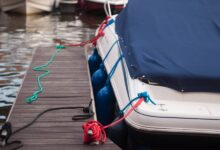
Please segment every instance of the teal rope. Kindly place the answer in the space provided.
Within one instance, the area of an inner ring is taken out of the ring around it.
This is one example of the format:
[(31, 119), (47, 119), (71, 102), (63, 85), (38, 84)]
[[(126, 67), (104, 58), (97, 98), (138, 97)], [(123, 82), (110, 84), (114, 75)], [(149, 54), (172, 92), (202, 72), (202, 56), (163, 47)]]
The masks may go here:
[(104, 58), (102, 63), (104, 64), (105, 61), (109, 55), (113, 48), (119, 41), (120, 40), (116, 40), (112, 45), (107, 53)]
[(38, 99), (38, 95), (43, 91), (43, 86), (41, 84), (41, 79), (51, 73), (50, 72), (50, 71), (46, 69), (43, 69), (52, 63), (60, 51), (65, 48), (64, 46), (60, 45), (59, 45), (57, 46), (56, 47), (57, 50), (55, 52), (51, 57), (48, 62), (40, 66), (37, 66), (33, 68), (33, 70), (38, 72), (42, 72), (44, 74), (39, 75), (37, 78), (37, 80), (38, 90), (34, 91), (32, 95), (28, 97), (27, 97), (25, 101), (28, 103), (31, 103), (37, 100)]
[(109, 83), (111, 79), (115, 72), (115, 70), (116, 70), (119, 63), (122, 59), (124, 56), (122, 53), (115, 63), (112, 68), (109, 74), (108, 73), (108, 77), (106, 83), (107, 85)]

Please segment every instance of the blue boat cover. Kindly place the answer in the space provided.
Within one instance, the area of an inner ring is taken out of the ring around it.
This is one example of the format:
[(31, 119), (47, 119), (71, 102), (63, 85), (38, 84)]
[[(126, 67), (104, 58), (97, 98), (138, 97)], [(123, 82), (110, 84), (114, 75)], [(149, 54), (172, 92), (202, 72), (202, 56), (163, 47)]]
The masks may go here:
[(143, 78), (149, 81), (158, 83), (160, 85), (175, 89), (180, 91), (193, 92), (191, 91), (212, 92), (220, 92), (220, 0), (129, 0), (127, 7), (120, 13), (116, 19), (116, 31), (120, 39), (120, 44), (125, 54), (126, 61), (131, 78)]

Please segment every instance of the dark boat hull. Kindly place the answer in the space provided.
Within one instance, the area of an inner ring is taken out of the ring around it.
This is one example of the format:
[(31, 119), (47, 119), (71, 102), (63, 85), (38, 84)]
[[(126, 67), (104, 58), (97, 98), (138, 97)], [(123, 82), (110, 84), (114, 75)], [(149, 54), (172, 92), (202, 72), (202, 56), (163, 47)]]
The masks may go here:
[[(83, 0), (79, 0), (80, 7), (86, 11), (88, 12), (99, 13), (104, 13), (104, 3), (100, 3), (91, 1)], [(124, 5), (110, 5), (111, 9), (111, 10), (113, 13), (114, 14), (120, 12), (124, 7)]]

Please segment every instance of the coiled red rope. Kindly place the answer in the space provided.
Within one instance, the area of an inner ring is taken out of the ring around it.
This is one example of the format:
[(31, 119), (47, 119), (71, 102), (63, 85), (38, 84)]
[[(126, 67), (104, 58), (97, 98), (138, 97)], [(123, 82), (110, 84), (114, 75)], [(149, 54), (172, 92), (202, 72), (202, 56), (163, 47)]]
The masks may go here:
[(123, 117), (116, 121), (108, 125), (104, 126), (99, 122), (97, 121), (89, 121), (83, 124), (82, 127), (84, 131), (84, 143), (87, 143), (85, 144), (100, 142), (105, 143), (106, 139), (106, 134), (105, 129), (113, 126), (117, 124), (123, 120), (131, 114), (134, 110), (136, 108), (145, 100), (144, 98), (140, 98), (135, 104)]

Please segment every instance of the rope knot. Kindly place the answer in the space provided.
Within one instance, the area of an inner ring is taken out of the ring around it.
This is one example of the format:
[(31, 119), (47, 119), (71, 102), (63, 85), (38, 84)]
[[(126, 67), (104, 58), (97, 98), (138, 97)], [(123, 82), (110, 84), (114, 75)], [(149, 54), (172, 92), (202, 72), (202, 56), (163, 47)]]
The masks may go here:
[(64, 49), (66, 47), (63, 45), (59, 44), (54, 47), (57, 49)]
[(99, 142), (105, 143), (106, 139), (106, 135), (103, 125), (97, 121), (89, 121), (85, 123), (82, 126), (82, 127), (84, 131), (84, 143), (88, 144), (92, 143), (95, 144), (99, 144)]
[(138, 97), (140, 98), (144, 98), (146, 102), (149, 96), (147, 92), (140, 92), (142, 93), (138, 93)]
[(147, 92), (140, 92), (142, 93), (138, 93), (138, 97), (140, 98), (144, 98), (144, 101), (148, 103), (149, 102), (150, 102), (154, 105), (156, 105), (156, 103), (152, 100)]
[(27, 97), (25, 101), (30, 104), (34, 101), (36, 101), (38, 99), (38, 95), (34, 94), (32, 96), (28, 97)]

